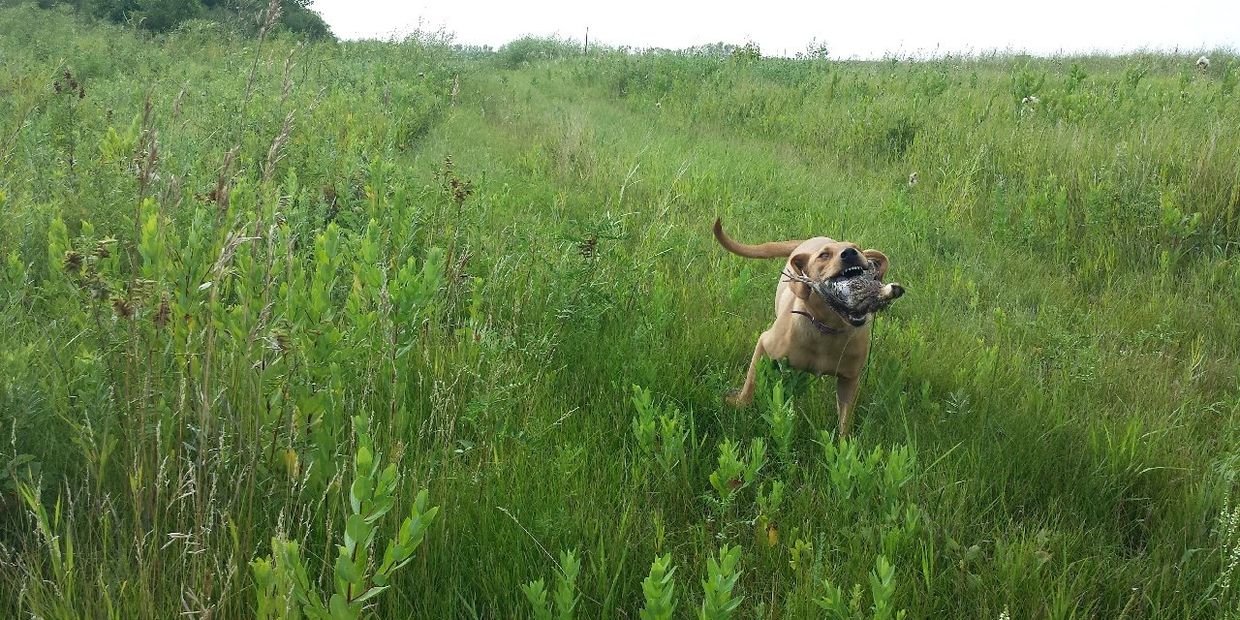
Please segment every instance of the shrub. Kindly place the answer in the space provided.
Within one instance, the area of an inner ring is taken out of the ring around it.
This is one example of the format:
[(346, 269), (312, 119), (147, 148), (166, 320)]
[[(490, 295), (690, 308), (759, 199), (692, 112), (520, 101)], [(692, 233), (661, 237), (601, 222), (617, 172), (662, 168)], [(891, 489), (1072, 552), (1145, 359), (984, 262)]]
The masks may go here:
[(501, 65), (508, 68), (516, 68), (528, 63), (562, 58), (581, 55), (581, 45), (570, 40), (551, 37), (545, 38), (527, 36), (508, 43), (497, 50), (497, 58)]

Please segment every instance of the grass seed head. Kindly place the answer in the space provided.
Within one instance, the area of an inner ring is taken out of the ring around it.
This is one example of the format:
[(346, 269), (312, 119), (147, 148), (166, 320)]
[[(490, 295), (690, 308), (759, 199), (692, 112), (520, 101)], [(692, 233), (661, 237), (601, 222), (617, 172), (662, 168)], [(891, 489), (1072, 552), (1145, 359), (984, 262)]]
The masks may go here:
[(83, 258), (82, 254), (74, 250), (70, 250), (65, 253), (64, 264), (65, 270), (74, 273), (76, 273), (80, 271), (83, 265)]
[(130, 300), (123, 296), (116, 295), (111, 298), (113, 310), (117, 316), (126, 319), (132, 319), (134, 312), (134, 307)]
[(166, 294), (161, 297), (160, 304), (152, 319), (153, 322), (157, 328), (163, 328), (168, 324), (171, 312), (169, 300)]

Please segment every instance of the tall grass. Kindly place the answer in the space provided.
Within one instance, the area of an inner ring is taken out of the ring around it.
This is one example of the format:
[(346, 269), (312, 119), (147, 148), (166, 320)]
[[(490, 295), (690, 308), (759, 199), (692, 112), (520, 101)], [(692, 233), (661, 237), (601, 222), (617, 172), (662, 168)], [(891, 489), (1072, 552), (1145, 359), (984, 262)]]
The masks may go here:
[[(755, 54), (574, 52), (564, 42), (528, 41), (489, 55), (418, 37), (397, 43), (302, 44), (273, 35), (260, 46), (181, 33), (146, 41), (129, 32), (24, 8), (0, 10), (0, 234), (0, 421), (8, 439), (0, 450), (0, 614), (75, 617), (255, 616), (598, 617), (1212, 617), (1235, 613), (1235, 490), (1240, 326), (1236, 58), (1219, 53), (1203, 75), (1186, 55), (1048, 59), (989, 57), (915, 63), (761, 59)], [(777, 265), (735, 259), (714, 246), (706, 227), (719, 214), (745, 240), (828, 234), (885, 250), (910, 294), (879, 320), (853, 441), (834, 438), (829, 384), (768, 364), (753, 409), (722, 406), (768, 313)]]

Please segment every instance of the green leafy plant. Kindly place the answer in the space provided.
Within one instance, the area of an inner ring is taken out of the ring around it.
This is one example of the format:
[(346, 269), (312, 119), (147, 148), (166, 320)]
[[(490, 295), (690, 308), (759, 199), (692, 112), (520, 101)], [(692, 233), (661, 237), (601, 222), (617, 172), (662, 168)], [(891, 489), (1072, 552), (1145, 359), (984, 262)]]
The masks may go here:
[(871, 604), (868, 615), (862, 612), (862, 584), (856, 584), (850, 596), (846, 597), (842, 589), (824, 578), (822, 585), (824, 594), (815, 600), (816, 605), (834, 620), (902, 620), (906, 614), (905, 610), (895, 610), (893, 600), (896, 587), (895, 578), (895, 570), (885, 556), (879, 555), (875, 561), (875, 565), (868, 575)]
[(533, 618), (536, 620), (550, 620), (553, 618), (551, 604), (548, 599), (548, 595), (545, 586), (545, 581), (541, 578), (521, 585), (521, 589), (531, 606)]
[(708, 557), (706, 578), (702, 583), (704, 598), (698, 616), (702, 620), (727, 620), (733, 617), (733, 614), (744, 598), (733, 596), (735, 586), (740, 576), (739, 564), (741, 557), (741, 547), (725, 545), (719, 549), (718, 557)]
[(631, 387), (633, 394), (631, 400), (637, 413), (630, 424), (641, 455), (645, 459), (652, 459), (657, 462), (661, 471), (667, 476), (673, 475), (685, 458), (685, 446), (688, 434), (683, 414), (674, 407), (664, 409), (655, 404), (649, 390), (635, 385)]
[(654, 405), (652, 395), (648, 389), (633, 384), (632, 389), (633, 395), (631, 399), (637, 414), (632, 421), (631, 426), (639, 448), (643, 455), (654, 455), (657, 433), (656, 418), (658, 414), (658, 408)]
[(775, 445), (777, 454), (782, 464), (786, 466), (793, 462), (792, 453), (792, 443), (795, 429), (796, 415), (791, 398), (785, 397), (783, 382), (777, 379), (771, 387), (771, 394), (769, 404), (762, 416), (770, 428), (770, 433)]
[(640, 620), (671, 620), (677, 604), (675, 596), (675, 583), (674, 578), (675, 568), (672, 564), (671, 554), (666, 554), (660, 557), (656, 557), (652, 564), (648, 576), (642, 581), (642, 589), (645, 603), (639, 614)]
[(748, 452), (742, 457), (736, 444), (730, 440), (725, 440), (719, 444), (718, 466), (709, 476), (710, 483), (718, 495), (718, 500), (725, 506), (730, 503), (736, 493), (754, 483), (765, 462), (766, 448), (764, 440), (755, 437), (751, 442)]
[(571, 620), (574, 616), (577, 603), (580, 597), (576, 583), (582, 565), (574, 550), (561, 551), (560, 562), (556, 575), (556, 588), (553, 598), (549, 602), (544, 580), (540, 578), (524, 584), (521, 588), (531, 607), (535, 620)]
[(367, 603), (389, 588), (392, 574), (409, 563), (439, 511), (438, 507), (427, 507), (427, 490), (420, 491), (414, 501), (410, 515), (403, 520), (380, 558), (372, 555), (378, 528), (377, 522), (394, 507), (399, 476), (395, 463), (381, 469), (381, 456), (375, 452), (365, 416), (359, 415), (352, 418), (356, 439), (352, 483), (349, 490), (349, 504), (351, 511), (346, 520), (343, 543), (337, 546), (338, 553), (333, 572), (335, 588), (325, 602), (308, 576), (297, 544), (278, 535), (272, 541), (272, 556), (252, 560), (251, 565), (257, 584), (259, 617), (281, 617), (297, 604), (308, 617), (318, 620), (343, 620), (361, 617)]
[(789, 564), (795, 574), (802, 575), (807, 573), (812, 567), (814, 559), (813, 552), (813, 543), (800, 538), (797, 538), (789, 548)]
[(685, 447), (689, 432), (686, 426), (683, 415), (677, 409), (670, 412), (661, 414), (659, 418), (660, 434), (659, 450), (656, 455), (656, 459), (665, 474), (671, 474), (685, 459)]
[(756, 502), (758, 510), (758, 516), (756, 522), (758, 538), (766, 540), (769, 547), (777, 544), (779, 539), (778, 526), (779, 516), (784, 496), (785, 483), (779, 480), (773, 480), (768, 493), (765, 482), (759, 487), (756, 497)]
[(877, 513), (886, 517), (898, 516), (901, 490), (913, 479), (916, 463), (913, 453), (907, 446), (898, 446), (886, 451), (878, 445), (867, 453), (862, 453), (855, 440), (845, 438), (835, 439), (825, 430), (820, 436), (825, 465), (831, 485), (831, 492), (842, 501), (860, 497), (868, 500), (866, 505), (872, 505)]

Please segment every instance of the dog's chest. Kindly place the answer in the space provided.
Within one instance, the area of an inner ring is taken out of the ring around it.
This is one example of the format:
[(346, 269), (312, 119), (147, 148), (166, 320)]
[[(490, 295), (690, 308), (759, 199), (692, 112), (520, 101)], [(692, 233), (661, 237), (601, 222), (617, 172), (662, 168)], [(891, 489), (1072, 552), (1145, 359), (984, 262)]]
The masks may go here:
[(831, 335), (823, 335), (807, 324), (797, 328), (788, 347), (783, 351), (778, 352), (772, 357), (786, 357), (793, 368), (819, 375), (854, 375), (863, 359), (869, 334), (862, 330), (851, 330), (846, 333)]

